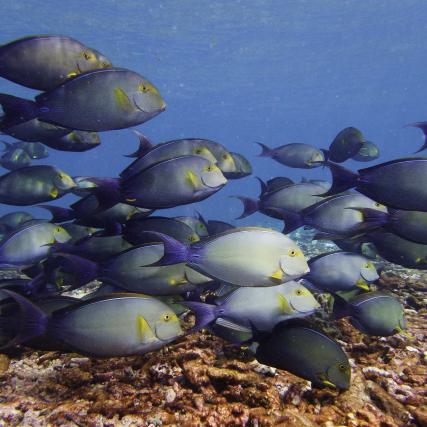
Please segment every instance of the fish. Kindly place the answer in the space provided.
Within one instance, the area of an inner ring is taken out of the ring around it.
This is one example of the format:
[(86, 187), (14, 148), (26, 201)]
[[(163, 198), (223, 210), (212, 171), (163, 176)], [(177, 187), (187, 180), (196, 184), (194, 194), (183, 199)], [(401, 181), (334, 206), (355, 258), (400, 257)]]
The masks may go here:
[(341, 163), (357, 155), (365, 142), (364, 136), (361, 131), (353, 127), (348, 127), (339, 132), (330, 145), (327, 155), (328, 160), (337, 163)]
[(45, 91), (53, 88), (70, 78), (87, 71), (111, 67), (111, 63), (104, 55), (72, 38), (60, 35), (38, 35), (19, 39), (6, 44), (0, 47), (0, 76), (21, 85), (34, 89)]
[(61, 226), (40, 220), (32, 220), (24, 223), (19, 226), (7, 236), (4, 240), (0, 242), (0, 268), (20, 268), (34, 264), (43, 259), (46, 258), (51, 249), (51, 245), (56, 242), (63, 243), (67, 242), (71, 237)]
[(108, 68), (84, 73), (66, 81), (53, 89), (36, 96), (35, 101), (28, 100), (5, 94), (0, 94), (0, 104), (3, 108), (4, 114), (0, 120), (0, 130), (37, 118), (42, 121), (74, 130), (89, 131), (95, 132), (126, 128), (143, 123), (165, 110), (166, 104), (158, 91), (147, 79), (132, 71), (120, 68)]
[(2, 132), (15, 138), (21, 141), (32, 142), (40, 142), (52, 139), (61, 138), (73, 131), (70, 129), (44, 122), (37, 119), (33, 119), (19, 124), (8, 127), (2, 127)]
[(76, 185), (70, 176), (56, 167), (43, 165), (25, 167), (12, 171), (4, 175), (0, 176), (0, 203), (11, 205), (24, 206), (32, 205), (58, 199), (70, 191)]
[(359, 254), (341, 251), (331, 252), (332, 253), (321, 254), (309, 260), (308, 264), (310, 268), (310, 272), (304, 277), (304, 281), (306, 280), (318, 290), (325, 292), (333, 293), (339, 291), (346, 291), (358, 288), (368, 291), (371, 283), (377, 280), (379, 276), (373, 263), (365, 257)]
[(352, 159), (361, 162), (367, 162), (375, 160), (379, 157), (380, 154), (379, 149), (373, 142), (368, 141), (364, 141), (363, 145), (362, 146), (356, 155), (353, 156)]
[(196, 213), (198, 214), (195, 216), (181, 216), (173, 218), (189, 226), (199, 237), (200, 238), (207, 237), (209, 234), (208, 230), (208, 226), (206, 222), (200, 213)]
[(290, 185), (295, 184), (295, 182), (289, 178), (287, 177), (276, 177), (268, 180), (265, 184), (266, 188), (265, 187), (266, 192), (272, 192), (272, 191), (280, 189)]
[(381, 227), (405, 239), (422, 244), (427, 244), (427, 212), (404, 210), (389, 209), (388, 212), (381, 212), (376, 210), (372, 210), (368, 208), (360, 208), (356, 210), (361, 212), (367, 227), (367, 228), (374, 229)]
[(248, 176), (252, 174), (252, 167), (249, 161), (240, 153), (230, 152), (236, 166), (236, 171), (228, 172), (223, 172), (225, 177), (228, 179), (240, 179)]
[(38, 159), (43, 159), (49, 157), (49, 153), (45, 146), (39, 142), (30, 142), (20, 141), (12, 145), (15, 148), (17, 148), (25, 150), (27, 152), (31, 159), (35, 160)]
[(277, 189), (269, 190), (268, 184), (265, 184), (262, 180), (258, 179), (261, 184), (261, 193), (258, 200), (241, 196), (236, 196), (243, 204), (244, 209), (242, 213), (237, 219), (241, 219), (251, 215), (256, 212), (261, 212), (266, 215), (278, 219), (282, 219), (282, 210), (293, 212), (299, 212), (308, 207), (323, 199), (324, 188), (316, 184), (307, 183), (303, 183), (286, 185)]
[(402, 159), (397, 159), (353, 172), (339, 165), (332, 163), (328, 164), (333, 177), (333, 183), (331, 189), (324, 195), (330, 195), (342, 192), (352, 188), (378, 202), (392, 208), (397, 209), (427, 212), (427, 189), (421, 184), (427, 180), (427, 158), (404, 158)]
[(281, 164), (293, 168), (309, 169), (321, 166), (325, 163), (325, 157), (323, 151), (307, 144), (295, 143), (288, 144), (272, 149), (262, 143), (256, 142), (262, 149), (260, 157), (269, 157)]
[(183, 263), (167, 266), (153, 266), (152, 264), (160, 260), (164, 253), (163, 245), (159, 243), (155, 243), (136, 246), (123, 251), (103, 261), (95, 262), (88, 259), (70, 254), (54, 254), (59, 261), (53, 270), (45, 278), (45, 282), (54, 282), (52, 272), (56, 274), (58, 270), (62, 273), (66, 273), (73, 278), (73, 283), (82, 286), (96, 279), (119, 287), (128, 291), (139, 292), (150, 295), (169, 295), (182, 294), (194, 290), (199, 285), (213, 281), (212, 279), (195, 271)]
[(240, 287), (223, 297), (216, 300), (216, 305), (186, 301), (181, 304), (196, 312), (196, 324), (192, 331), (198, 330), (215, 321), (217, 325), (224, 325), (233, 330), (233, 326), (226, 322), (230, 321), (240, 327), (236, 329), (240, 331), (242, 326), (248, 328), (254, 327), (260, 331), (271, 331), (277, 323), (288, 319), (308, 316), (316, 311), (320, 306), (308, 289), (293, 280), (283, 284), (264, 288), (254, 287)]
[(423, 270), (427, 270), (427, 245), (411, 241), (397, 235), (389, 231), (381, 229), (379, 229), (372, 232), (369, 232), (366, 237), (374, 246), (379, 255), (384, 259), (395, 264), (408, 268)]
[(170, 307), (155, 298), (140, 294), (114, 294), (80, 302), (55, 311), (49, 315), (36, 305), (24, 297), (9, 290), (4, 292), (8, 293), (20, 306), (22, 311), (26, 315), (21, 317), (24, 323), (18, 335), (6, 347), (27, 342), (31, 339), (37, 338), (48, 332), (49, 336), (60, 341), (73, 351), (90, 356), (104, 358), (142, 354), (159, 349), (181, 336), (183, 332), (178, 318)]
[(152, 242), (150, 235), (145, 232), (152, 231), (161, 232), (168, 235), (185, 244), (190, 244), (199, 241), (200, 239), (199, 235), (188, 225), (182, 221), (173, 218), (161, 217), (156, 217), (143, 218), (137, 218), (128, 220), (123, 231), (123, 235), (126, 240), (135, 245)]
[(226, 231), (228, 231), (236, 227), (226, 222), (215, 220), (209, 220), (207, 223), (207, 227), (209, 235), (213, 235), (220, 234)]
[(61, 224), (61, 225), (68, 233), (71, 237), (69, 241), (67, 242), (71, 243), (74, 243), (88, 236), (90, 236), (97, 232), (99, 229), (97, 228), (89, 227), (72, 223), (63, 223), (65, 224)]
[(12, 230), (24, 223), (33, 219), (34, 219), (33, 215), (27, 212), (19, 211), (15, 211), (17, 212), (12, 212), (4, 215), (0, 217), (0, 225), (5, 225), (8, 229)]
[(321, 232), (322, 237), (327, 237), (332, 240), (334, 236), (344, 236), (349, 237), (364, 232), (363, 214), (357, 209), (362, 208), (369, 208), (378, 210), (383, 212), (387, 212), (387, 208), (383, 205), (361, 194), (355, 193), (346, 193), (323, 199), (319, 202), (308, 207), (300, 212), (294, 212), (282, 210), (280, 212), (285, 222), (285, 226), (283, 232), (287, 234), (304, 225), (312, 227)]
[(356, 296), (347, 301), (336, 295), (334, 297), (333, 318), (338, 319), (344, 317), (349, 317), (352, 324), (359, 330), (365, 334), (373, 336), (388, 336), (403, 332), (406, 327), (403, 306), (396, 297), (384, 292), (377, 291), (361, 294)]
[(29, 166), (31, 163), (31, 158), (29, 154), (25, 150), (18, 148), (13, 149), (9, 150), (4, 154), (0, 158), (0, 165), (4, 168), (10, 170), (15, 170), (20, 168)]
[(153, 238), (163, 242), (165, 253), (163, 257), (156, 265), (169, 265), (184, 262), (190, 267), (204, 275), (229, 284), (239, 286), (270, 286), (296, 279), (307, 273), (309, 269), (303, 253), (296, 243), (286, 236), (276, 231), (258, 227), (243, 227), (233, 229), (218, 235), (210, 236), (190, 246), (184, 244), (162, 233), (150, 232)]
[[(201, 157), (195, 156), (183, 156), (157, 163), (139, 173), (121, 181), (120, 185), (122, 197), (122, 202), (141, 207), (155, 209), (173, 207), (203, 200), (220, 190), (227, 182), (220, 169), (216, 165)], [(168, 180), (164, 180), (164, 176), (168, 176)]]
[(301, 183), (310, 183), (318, 185), (324, 187), (326, 191), (330, 189), (331, 185), (331, 183), (327, 181), (318, 179), (308, 179), (303, 177), (301, 180)]
[(350, 387), (351, 375), (351, 370), (348, 358), (337, 342), (333, 340), (321, 332), (302, 325), (290, 324), (285, 321), (278, 324), (270, 335), (259, 343), (255, 356), (258, 362), (270, 366), (287, 371), (299, 377), (311, 381), (312, 386), (319, 388), (328, 387), (341, 390), (346, 390)]
[(53, 149), (61, 151), (76, 152), (82, 152), (90, 150), (99, 146), (101, 142), (99, 135), (95, 132), (91, 132), (81, 131), (76, 130), (64, 135), (59, 137), (53, 138), (46, 138), (42, 140), (43, 144)]
[[(136, 153), (137, 159), (121, 172), (120, 176), (125, 179), (137, 174), (140, 172), (157, 163), (182, 156), (199, 156), (214, 164), (218, 163), (217, 159), (208, 147), (208, 145), (216, 145), (217, 143), (202, 139), (194, 138), (180, 139), (168, 141), (155, 145), (150, 142), (145, 136), (138, 131), (135, 131), (140, 139), (140, 147)], [(224, 146), (223, 151), (228, 154)]]

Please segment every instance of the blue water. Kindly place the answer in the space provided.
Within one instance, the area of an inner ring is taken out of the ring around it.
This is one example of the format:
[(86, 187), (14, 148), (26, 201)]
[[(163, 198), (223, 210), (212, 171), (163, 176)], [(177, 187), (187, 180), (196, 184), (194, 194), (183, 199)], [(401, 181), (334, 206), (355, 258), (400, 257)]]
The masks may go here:
[[(329, 178), (329, 171), (320, 169), (305, 171), (287, 168), (269, 159), (255, 157), (259, 150), (252, 142), (260, 141), (272, 146), (293, 142), (303, 142), (327, 148), (338, 131), (347, 126), (355, 126), (380, 147), (383, 161), (412, 154), (422, 143), (421, 131), (403, 126), (409, 123), (427, 119), (425, 104), (425, 85), (427, 25), (427, 2), (420, 0), (388, 1), (224, 1), (186, 0), (177, 1), (51, 0), (2, 0), (0, 4), (1, 26), (0, 44), (23, 36), (39, 34), (62, 34), (70, 36), (106, 54), (115, 65), (132, 69), (145, 76), (157, 86), (169, 106), (165, 112), (138, 128), (154, 142), (186, 137), (206, 137), (221, 142), (231, 150), (241, 152), (252, 162), (255, 176), (266, 178), (282, 175), (298, 180), (303, 176), (311, 178)], [(130, 130), (101, 133), (102, 146), (85, 153), (66, 153), (50, 150), (50, 157), (32, 164), (50, 163), (73, 175), (115, 176), (130, 162), (122, 155), (136, 150), (137, 141)], [(223, 190), (201, 203), (175, 209), (174, 213), (191, 214), (195, 207), (207, 217), (229, 221), (241, 213), (240, 202), (227, 197), (236, 194), (254, 196), (260, 191), (257, 181), (251, 177), (227, 183)], [(30, 97), (36, 93), (0, 78), (0, 91)], [(238, 223), (280, 225), (278, 221), (256, 214)], [(66, 206), (74, 200), (74, 195), (58, 200), (57, 205)], [(364, 164), (349, 161), (344, 165), (360, 169)], [(27, 209), (40, 217), (47, 214), (35, 208)], [(17, 209), (1, 205), (1, 214)]]

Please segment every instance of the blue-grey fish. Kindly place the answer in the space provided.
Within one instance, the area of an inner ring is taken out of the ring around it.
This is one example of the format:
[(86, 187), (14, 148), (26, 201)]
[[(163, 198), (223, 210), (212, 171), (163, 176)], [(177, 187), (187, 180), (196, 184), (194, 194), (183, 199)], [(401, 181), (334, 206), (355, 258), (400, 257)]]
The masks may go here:
[(330, 253), (322, 254), (310, 259), (308, 263), (311, 271), (303, 278), (319, 290), (325, 292), (333, 293), (339, 291), (345, 291), (360, 288), (365, 290), (369, 290), (369, 284), (377, 280), (379, 276), (373, 263), (362, 255), (349, 252), (338, 251)]
[(5, 226), (9, 229), (14, 229), (20, 225), (24, 223), (33, 219), (34, 219), (33, 215), (29, 214), (31, 213), (18, 211), (16, 212), (12, 212), (4, 215), (0, 217), (0, 225), (4, 225)]
[(199, 235), (188, 225), (184, 222), (174, 218), (160, 217), (155, 217), (141, 218), (137, 217), (128, 221), (123, 231), (124, 238), (133, 244), (139, 244), (153, 242), (151, 241), (149, 235), (145, 232), (150, 231), (160, 232), (166, 234), (183, 243), (188, 244), (194, 243), (200, 240)]
[(178, 317), (169, 306), (153, 297), (137, 294), (115, 294), (81, 302), (56, 311), (49, 315), (27, 299), (11, 291), (4, 291), (17, 301), (26, 316), (22, 316), (23, 325), (17, 337), (13, 340), (13, 344), (23, 343), (40, 336), (48, 331), (50, 336), (61, 341), (69, 348), (77, 352), (95, 357), (105, 357), (126, 356), (134, 354), (141, 354), (159, 349), (183, 334)]
[(374, 229), (377, 228), (382, 227), (391, 232), (398, 235), (403, 238), (418, 243), (427, 244), (427, 212), (389, 209), (388, 213), (370, 209), (359, 208), (358, 210), (362, 213), (366, 227)]
[(217, 159), (208, 147), (217, 145), (222, 149), (225, 154), (229, 154), (224, 147), (217, 143), (203, 139), (194, 138), (180, 139), (169, 141), (155, 145), (150, 142), (144, 135), (135, 130), (140, 140), (140, 145), (138, 151), (130, 156), (138, 158), (120, 173), (121, 178), (127, 178), (140, 172), (156, 163), (182, 156), (199, 156), (213, 163), (218, 163)]
[(351, 370), (348, 358), (337, 342), (320, 332), (301, 325), (287, 325), (287, 322), (282, 322), (276, 326), (272, 333), (266, 339), (261, 341), (257, 348), (255, 357), (260, 363), (288, 371), (311, 382), (314, 387), (329, 387), (346, 390), (350, 387)]
[[(123, 196), (122, 202), (141, 207), (154, 209), (161, 208), (168, 208), (203, 200), (220, 190), (227, 182), (220, 169), (213, 163), (204, 158), (196, 156), (182, 156), (155, 164), (137, 174), (126, 179), (121, 182), (121, 192)], [(164, 179), (166, 175), (168, 179)]]
[(364, 137), (360, 130), (353, 127), (348, 127), (339, 132), (330, 145), (329, 149), (327, 153), (328, 160), (339, 163), (343, 162), (355, 156), (359, 152), (363, 145), (365, 141)]
[(206, 238), (190, 246), (184, 244), (170, 237), (160, 233), (152, 233), (153, 237), (164, 243), (165, 255), (158, 263), (158, 265), (167, 265), (185, 262), (192, 268), (209, 277), (237, 286), (270, 286), (299, 278), (308, 272), (308, 265), (302, 252), (296, 243), (286, 236), (276, 231), (264, 228), (248, 227), (233, 229), (224, 233)]
[(0, 244), (0, 265), (4, 268), (22, 267), (32, 265), (45, 258), (46, 258), (51, 249), (51, 245), (56, 242), (63, 243), (70, 239), (70, 235), (60, 226), (43, 221), (37, 220), (32, 220), (22, 224), (8, 235)]
[(101, 142), (99, 135), (95, 132), (76, 131), (72, 131), (66, 135), (54, 138), (46, 138), (42, 140), (43, 144), (47, 146), (56, 150), (62, 151), (77, 152), (82, 152), (90, 150), (99, 146)]
[(71, 132), (72, 130), (34, 119), (9, 127), (2, 127), (2, 132), (15, 138), (21, 141), (32, 142), (40, 142), (49, 139), (54, 139), (59, 138)]
[(29, 166), (12, 171), (0, 177), (0, 203), (22, 206), (36, 204), (54, 200), (61, 197), (71, 190), (75, 185), (71, 177), (67, 174), (56, 167), (41, 165), (39, 166)]
[(332, 163), (328, 165), (332, 173), (333, 179), (333, 183), (332, 187), (326, 194), (336, 194), (351, 188), (355, 188), (361, 193), (389, 207), (397, 209), (420, 211), (427, 211), (427, 187), (421, 184), (427, 181), (427, 158), (407, 158), (405, 159), (397, 159), (354, 172), (343, 167)]
[[(296, 282), (291, 281), (280, 285), (263, 288), (257, 287), (240, 287), (224, 297), (216, 300), (216, 305), (188, 301), (182, 304), (188, 307), (196, 313), (196, 324), (195, 329), (199, 329), (214, 321), (220, 325), (225, 325), (227, 321), (249, 328), (254, 327), (258, 330), (265, 331), (271, 331), (277, 323), (287, 319), (309, 316), (320, 306), (308, 289)], [(232, 324), (227, 325), (233, 330)]]
[(36, 118), (57, 125), (77, 130), (90, 131), (103, 131), (126, 128), (143, 123), (164, 111), (166, 105), (158, 91), (147, 79), (130, 70), (118, 68), (112, 68), (86, 72), (68, 80), (49, 91), (39, 95), (32, 101), (0, 93), (0, 104), (3, 108), (4, 114), (1, 118), (1, 129), (9, 127)]
[(273, 218), (282, 219), (282, 215), (281, 210), (293, 212), (299, 212), (323, 199), (322, 195), (326, 189), (316, 184), (308, 183), (290, 184), (270, 191), (268, 186), (260, 180), (261, 186), (261, 192), (259, 200), (241, 196), (236, 197), (244, 204), (244, 210), (238, 219), (244, 218), (258, 211)]
[(31, 165), (31, 158), (27, 151), (19, 148), (12, 148), (0, 157), (0, 165), (4, 168), (10, 170), (14, 170)]
[(361, 162), (367, 162), (372, 161), (378, 158), (380, 154), (379, 149), (374, 143), (369, 141), (365, 141), (360, 149), (357, 154), (352, 157), (352, 159)]
[(90, 70), (111, 67), (111, 63), (106, 57), (95, 50), (87, 47), (78, 41), (69, 37), (58, 35), (42, 35), (26, 37), (16, 40), (0, 47), (0, 76), (19, 84), (31, 88), (46, 91), (62, 83), (69, 78)]
[(325, 157), (323, 151), (307, 144), (295, 143), (288, 144), (272, 149), (262, 143), (256, 142), (262, 148), (261, 157), (269, 157), (286, 166), (294, 168), (310, 169), (324, 165)]
[(331, 237), (335, 235), (350, 236), (360, 233), (363, 228), (363, 214), (358, 210), (353, 208), (369, 208), (378, 210), (383, 212), (387, 212), (387, 208), (379, 203), (361, 194), (355, 193), (349, 193), (327, 198), (299, 212), (281, 211), (285, 224), (284, 232), (289, 233), (298, 228), (304, 225), (310, 226)]
[(49, 153), (45, 146), (39, 142), (30, 142), (20, 141), (14, 144), (13, 143), (13, 147), (22, 149), (26, 151), (30, 157), (30, 158), (35, 160), (37, 159), (41, 159), (49, 157)]
[(417, 243), (406, 239), (386, 230), (379, 229), (367, 234), (366, 238), (373, 243), (380, 256), (386, 260), (395, 264), (410, 268), (423, 270), (427, 270), (427, 245), (425, 244)]
[(404, 317), (404, 310), (402, 305), (397, 298), (387, 293), (381, 292), (369, 292), (354, 297), (347, 301), (336, 295), (334, 297), (334, 318), (338, 319), (349, 316), (353, 325), (362, 332), (369, 335), (378, 336), (389, 336), (404, 331), (406, 327), (406, 323)]

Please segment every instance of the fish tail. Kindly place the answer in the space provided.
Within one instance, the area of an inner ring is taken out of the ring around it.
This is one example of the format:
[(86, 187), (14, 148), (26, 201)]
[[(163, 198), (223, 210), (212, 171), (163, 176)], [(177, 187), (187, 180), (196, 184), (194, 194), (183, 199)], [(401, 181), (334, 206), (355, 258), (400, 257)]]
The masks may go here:
[(322, 151), (324, 155), (325, 160), (325, 164), (326, 166), (329, 160), (330, 155), (330, 151), (326, 149), (320, 149), (320, 151)]
[(231, 196), (231, 197), (239, 199), (243, 204), (244, 209), (242, 214), (237, 218), (235, 219), (242, 219), (247, 217), (251, 215), (259, 210), (259, 201), (254, 199), (242, 196)]
[(389, 213), (370, 208), (349, 208), (360, 212), (363, 216), (363, 222), (358, 226), (356, 231), (367, 231), (384, 226), (389, 222), (390, 217)]
[(140, 234), (146, 235), (148, 238), (152, 238), (152, 242), (159, 242), (163, 243), (164, 247), (164, 256), (160, 260), (155, 263), (148, 265), (151, 266), (158, 266), (171, 265), (181, 263), (187, 261), (191, 254), (191, 250), (189, 247), (173, 238), (172, 237), (162, 233), (151, 231), (147, 231)]
[(19, 305), (20, 311), (20, 315), (19, 330), (15, 336), (0, 348), (2, 350), (24, 343), (41, 335), (46, 332), (48, 321), (48, 316), (43, 310), (26, 298), (19, 294), (10, 290), (1, 290), (5, 293)]
[(261, 153), (257, 156), (262, 157), (270, 157), (272, 156), (272, 152), (273, 150), (264, 144), (259, 142), (255, 142), (255, 144), (258, 144), (261, 148), (262, 149)]
[(331, 188), (325, 193), (319, 196), (327, 196), (337, 194), (354, 187), (357, 185), (359, 177), (358, 173), (356, 173), (337, 164), (330, 162), (325, 165), (329, 167), (332, 174), (333, 182)]
[(196, 318), (196, 322), (193, 328), (190, 329), (190, 333), (196, 332), (203, 328), (214, 321), (215, 321), (218, 316), (221, 309), (220, 306), (208, 304), (200, 302), (191, 301), (179, 302), (188, 308), (195, 313)]
[(0, 128), (3, 129), (20, 124), (33, 119), (37, 118), (39, 112), (37, 104), (33, 101), (21, 98), (6, 94), (0, 94), (0, 104), (3, 110), (4, 114), (0, 118)]
[(4, 146), (3, 152), (4, 151), (6, 151), (12, 149), (12, 147), (13, 147), (11, 143), (4, 141), (0, 141), (0, 144), (1, 142)]
[(350, 316), (350, 309), (349, 305), (345, 299), (336, 294), (333, 294), (334, 302), (333, 301), (332, 319), (335, 320)]
[(301, 213), (297, 212), (294, 212), (283, 209), (275, 209), (282, 217), (285, 223), (283, 228), (282, 233), (287, 234), (288, 234), (304, 225), (303, 217)]
[(60, 223), (70, 221), (76, 218), (75, 212), (73, 210), (56, 206), (44, 205), (39, 205), (35, 206), (37, 207), (48, 210), (51, 214), (52, 216), (51, 221), (55, 223)]
[(424, 138), (424, 142), (423, 144), (415, 153), (422, 151), (427, 148), (427, 122), (417, 122), (407, 125), (407, 126), (419, 128), (423, 133)]
[(154, 146), (150, 140), (144, 135), (139, 131), (135, 129), (133, 131), (137, 136), (139, 140), (139, 145), (138, 149), (134, 152), (124, 156), (126, 157), (135, 158), (139, 158), (144, 156), (147, 152), (151, 150)]

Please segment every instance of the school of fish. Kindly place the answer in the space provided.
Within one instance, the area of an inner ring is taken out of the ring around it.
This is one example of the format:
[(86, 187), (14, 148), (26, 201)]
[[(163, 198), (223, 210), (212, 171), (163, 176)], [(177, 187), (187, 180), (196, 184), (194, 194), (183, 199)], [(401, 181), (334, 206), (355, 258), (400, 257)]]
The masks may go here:
[[(15, 206), (39, 206), (50, 212), (51, 220), (39, 219), (22, 210), (0, 216), (0, 270), (14, 269), (25, 275), (20, 279), (3, 279), (0, 283), (0, 352), (22, 345), (37, 349), (71, 351), (95, 357), (125, 356), (153, 351), (203, 328), (238, 346), (248, 346), (260, 363), (283, 369), (312, 382), (315, 387), (350, 388), (351, 363), (340, 345), (306, 320), (322, 308), (316, 295), (329, 294), (331, 322), (346, 316), (361, 333), (379, 337), (407, 333), (402, 303), (391, 294), (371, 289), (379, 277), (377, 261), (383, 259), (409, 268), (427, 269), (427, 157), (397, 159), (353, 172), (340, 164), (349, 159), (367, 163), (381, 156), (378, 147), (353, 126), (340, 131), (326, 150), (298, 142), (271, 148), (259, 142), (262, 157), (270, 158), (287, 167), (303, 169), (329, 167), (333, 183), (317, 180), (294, 182), (285, 176), (260, 181), (261, 191), (258, 199), (235, 195), (244, 204), (241, 219), (257, 212), (284, 221), (283, 232), (257, 227), (238, 227), (215, 219), (205, 220), (201, 215), (172, 217), (162, 216), (161, 210), (199, 202), (218, 193), (229, 181), (252, 175), (252, 165), (241, 153), (231, 152), (219, 142), (193, 137), (153, 143), (139, 130), (133, 129), (139, 145), (127, 167), (112, 177), (72, 176), (54, 166), (31, 163), (49, 157), (48, 148), (76, 153), (94, 149), (101, 144), (99, 132), (136, 127), (164, 112), (167, 106), (155, 84), (135, 71), (117, 67), (105, 55), (69, 37), (57, 35), (29, 36), (0, 46), (0, 77), (41, 92), (32, 100), (0, 93), (0, 132), (15, 142), (5, 141), (0, 166), (7, 170), (0, 178), (0, 203)], [(316, 229), (315, 239), (331, 239), (340, 249), (307, 260), (297, 242), (286, 235), (300, 227)], [(103, 286), (81, 300), (62, 293), (82, 287), (97, 278)], [(79, 198), (67, 208), (46, 204), (71, 193)], [(196, 315), (194, 327), (184, 329), (180, 318), (190, 311)], [(419, 151), (427, 148), (427, 122), (413, 123), (425, 133), (426, 141)]]

